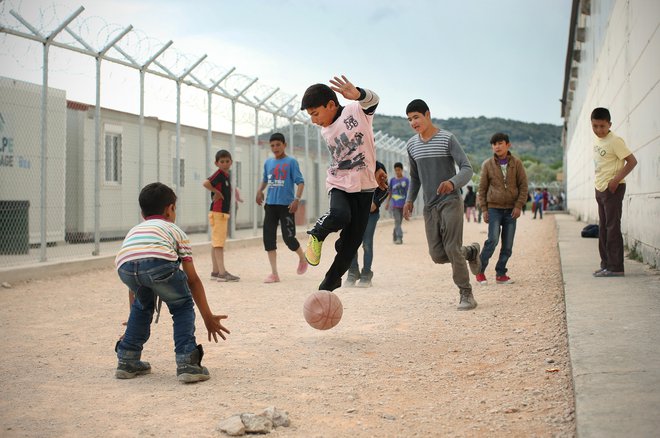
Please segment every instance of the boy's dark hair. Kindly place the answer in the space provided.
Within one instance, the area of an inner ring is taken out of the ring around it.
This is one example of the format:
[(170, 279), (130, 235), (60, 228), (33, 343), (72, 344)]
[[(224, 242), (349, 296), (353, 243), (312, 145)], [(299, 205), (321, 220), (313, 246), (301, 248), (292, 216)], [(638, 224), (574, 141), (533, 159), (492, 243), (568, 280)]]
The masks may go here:
[(591, 120), (604, 120), (608, 122), (611, 122), (611, 116), (609, 110), (606, 108), (601, 107), (597, 107), (592, 111), (591, 116)]
[(336, 93), (327, 85), (318, 83), (320, 84), (315, 84), (307, 88), (302, 98), (300, 110), (305, 110), (309, 108), (314, 108), (322, 106), (326, 106), (331, 100), (339, 107), (339, 102)]
[(269, 142), (278, 141), (283, 142), (281, 143), (286, 143), (284, 135), (281, 133), (273, 133), (270, 137)]
[(403, 169), (403, 164), (400, 162), (396, 162), (393, 167), (396, 169), (396, 168), (400, 168)]
[(420, 99), (416, 99), (412, 101), (411, 101), (406, 108), (406, 114), (408, 114), (414, 112), (418, 112), (425, 115), (428, 110), (429, 112), (429, 108), (425, 101), (424, 101)]
[(507, 144), (510, 143), (509, 137), (507, 134), (501, 133), (496, 133), (491, 137), (490, 144), (493, 145), (501, 141), (503, 141), (507, 143)]
[(231, 153), (228, 151), (224, 149), (222, 149), (218, 151), (215, 156), (215, 160), (216, 162), (220, 160), (222, 158), (227, 158), (232, 159)]
[(162, 215), (167, 207), (168, 206), (176, 203), (177, 197), (175, 193), (171, 188), (164, 184), (159, 182), (155, 182), (147, 185), (142, 189), (139, 195), (139, 203), (143, 218), (156, 215)]

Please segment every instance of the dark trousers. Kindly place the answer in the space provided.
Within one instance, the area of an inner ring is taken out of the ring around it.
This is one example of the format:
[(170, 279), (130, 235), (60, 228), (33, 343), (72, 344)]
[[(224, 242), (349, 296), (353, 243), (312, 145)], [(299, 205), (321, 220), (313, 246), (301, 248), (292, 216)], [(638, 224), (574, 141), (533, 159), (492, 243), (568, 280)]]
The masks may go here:
[(600, 267), (609, 271), (616, 272), (624, 272), (624, 256), (623, 239), (621, 231), (622, 202), (624, 197), (626, 186), (625, 184), (619, 184), (616, 191), (612, 193), (607, 189), (603, 192), (595, 191), (595, 195), (598, 206), (599, 220), (599, 251), (601, 260)]
[(264, 247), (266, 251), (272, 251), (277, 249), (276, 240), (277, 228), (278, 224), (280, 225), (282, 237), (287, 247), (292, 251), (296, 251), (300, 246), (300, 244), (296, 237), (296, 228), (294, 214), (289, 212), (289, 207), (285, 205), (274, 205), (266, 204), (263, 229), (263, 237)]
[(365, 192), (349, 193), (336, 189), (332, 189), (329, 194), (329, 211), (319, 218), (312, 229), (307, 233), (317, 237), (322, 242), (330, 233), (342, 230), (335, 244), (336, 256), (318, 289), (332, 291), (341, 286), (341, 278), (348, 269), (362, 241), (369, 217), (371, 204), (374, 192)]

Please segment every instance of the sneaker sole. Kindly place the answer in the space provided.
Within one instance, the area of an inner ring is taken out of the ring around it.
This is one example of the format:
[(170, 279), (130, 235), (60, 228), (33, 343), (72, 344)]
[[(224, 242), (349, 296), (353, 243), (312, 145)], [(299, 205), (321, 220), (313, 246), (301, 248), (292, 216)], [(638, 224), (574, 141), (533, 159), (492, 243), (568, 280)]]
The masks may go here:
[(133, 373), (122, 370), (116, 370), (115, 375), (116, 379), (131, 379), (141, 375), (151, 374), (151, 370), (150, 369), (148, 370), (139, 371), (133, 372)]
[(593, 275), (595, 276), (593, 277), (600, 278), (608, 278), (625, 277), (625, 273), (623, 272), (614, 272), (605, 270)]
[(462, 311), (472, 310), (476, 308), (477, 306), (477, 304), (476, 304), (472, 306), (457, 307), (457, 310)]
[(210, 375), (200, 374), (191, 374), (185, 373), (177, 376), (177, 380), (184, 383), (193, 383), (201, 381), (205, 381), (210, 379)]
[(305, 257), (305, 258), (308, 264), (312, 266), (316, 266), (320, 263), (320, 259), (315, 263), (308, 258), (306, 254)]
[(516, 282), (514, 281), (496, 281), (497, 284), (513, 284)]
[(477, 250), (477, 253), (474, 261), (468, 261), (468, 264), (471, 271), (473, 275), (477, 275), (481, 272), (481, 268), (482, 266), (480, 258), (481, 247), (480, 247), (479, 243), (475, 242), (474, 242), (470, 245), (472, 246), (476, 246)]
[(240, 280), (238, 279), (230, 279), (218, 278), (217, 281), (220, 282), (237, 282)]

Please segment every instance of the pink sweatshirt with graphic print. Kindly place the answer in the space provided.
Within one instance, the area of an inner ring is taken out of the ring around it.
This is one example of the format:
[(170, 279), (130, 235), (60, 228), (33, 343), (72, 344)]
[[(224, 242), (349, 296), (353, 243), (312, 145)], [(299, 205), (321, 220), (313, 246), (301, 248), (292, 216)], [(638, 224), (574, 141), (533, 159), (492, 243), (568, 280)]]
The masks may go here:
[(327, 144), (331, 158), (331, 162), (327, 172), (326, 187), (329, 192), (333, 187), (349, 193), (365, 191), (373, 191), (377, 186), (375, 178), (375, 145), (372, 124), (374, 115), (366, 115), (359, 103), (355, 102), (345, 106), (339, 118), (330, 126), (322, 128), (321, 133)]

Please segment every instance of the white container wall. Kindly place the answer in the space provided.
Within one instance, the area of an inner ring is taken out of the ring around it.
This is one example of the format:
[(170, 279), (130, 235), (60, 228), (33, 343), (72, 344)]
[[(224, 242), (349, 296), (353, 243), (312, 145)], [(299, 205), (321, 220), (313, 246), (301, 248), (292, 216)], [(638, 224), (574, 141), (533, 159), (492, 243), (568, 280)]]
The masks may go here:
[(51, 243), (64, 241), (65, 200), (66, 156), (66, 91), (50, 88), (46, 110), (48, 130), (46, 140), (46, 185), (41, 184), (42, 131), (41, 126), (41, 93), (42, 87), (21, 81), (0, 77), (0, 136), (2, 140), (0, 144), (0, 201), (29, 201), (29, 244), (38, 244), (41, 240), (41, 214), (40, 210), (42, 195), (46, 196), (45, 215), (46, 242)]
[(590, 123), (590, 113), (596, 107), (608, 107), (612, 116), (612, 130), (624, 139), (639, 163), (628, 177), (623, 209), (622, 229), (626, 245), (649, 264), (656, 267), (660, 265), (660, 229), (656, 221), (660, 214), (660, 119), (657, 114), (660, 107), (660, 31), (660, 2), (645, 0), (576, 1), (572, 22), (573, 40), (569, 42), (569, 48), (564, 95), (563, 115), (565, 119), (565, 163), (567, 204), (568, 210), (582, 220), (591, 223), (598, 223), (597, 205), (594, 196), (594, 166), (592, 156), (593, 135)]

